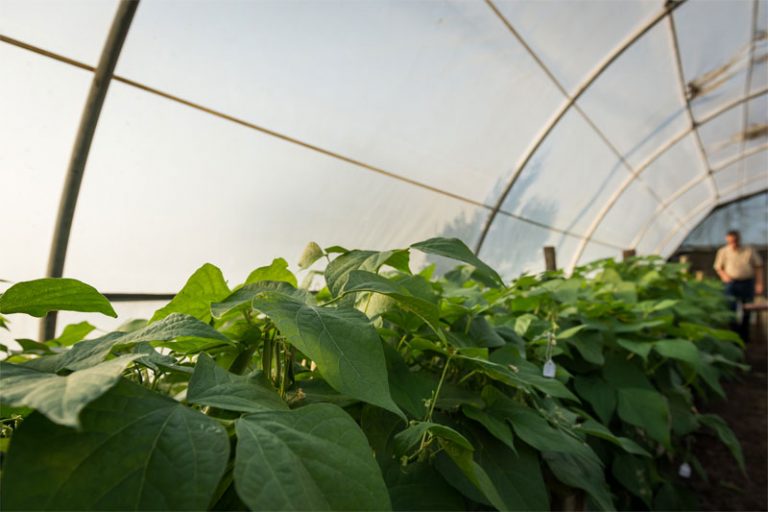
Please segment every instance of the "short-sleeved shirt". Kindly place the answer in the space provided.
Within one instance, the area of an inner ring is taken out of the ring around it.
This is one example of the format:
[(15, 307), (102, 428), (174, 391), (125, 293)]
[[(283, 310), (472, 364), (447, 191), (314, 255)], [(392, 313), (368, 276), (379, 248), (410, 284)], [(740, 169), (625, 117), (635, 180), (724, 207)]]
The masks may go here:
[(724, 270), (727, 275), (734, 279), (740, 280), (753, 278), (755, 275), (755, 267), (762, 267), (762, 260), (757, 251), (748, 246), (741, 246), (735, 250), (729, 246), (724, 246), (719, 249), (716, 256), (714, 266), (715, 269)]

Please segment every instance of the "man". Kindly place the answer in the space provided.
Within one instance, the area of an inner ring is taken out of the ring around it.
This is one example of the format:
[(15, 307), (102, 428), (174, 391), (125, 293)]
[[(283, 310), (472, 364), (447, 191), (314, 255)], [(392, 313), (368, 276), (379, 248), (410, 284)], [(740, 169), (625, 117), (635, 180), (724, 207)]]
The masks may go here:
[[(736, 309), (738, 303), (746, 304), (752, 302), (756, 294), (761, 295), (764, 290), (764, 271), (762, 259), (758, 253), (753, 248), (740, 245), (740, 232), (731, 229), (726, 235), (726, 245), (718, 250), (714, 265), (714, 269), (725, 284), (726, 292), (732, 299), (732, 309)], [(744, 311), (736, 330), (744, 341), (749, 341), (749, 311)]]

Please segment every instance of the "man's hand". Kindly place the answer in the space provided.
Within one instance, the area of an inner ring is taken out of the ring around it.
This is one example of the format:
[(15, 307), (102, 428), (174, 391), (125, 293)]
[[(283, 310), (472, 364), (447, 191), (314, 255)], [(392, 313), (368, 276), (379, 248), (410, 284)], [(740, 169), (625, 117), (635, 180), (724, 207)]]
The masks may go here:
[(760, 281), (756, 283), (755, 287), (755, 291), (756, 295), (762, 295), (764, 292), (764, 285), (762, 281)]

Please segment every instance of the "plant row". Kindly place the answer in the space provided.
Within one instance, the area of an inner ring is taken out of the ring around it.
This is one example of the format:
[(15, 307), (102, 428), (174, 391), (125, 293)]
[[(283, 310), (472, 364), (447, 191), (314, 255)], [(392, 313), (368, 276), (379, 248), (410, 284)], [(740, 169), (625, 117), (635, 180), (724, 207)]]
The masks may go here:
[[(134, 321), (99, 337), (87, 321), (67, 326), (59, 337), (47, 341), (18, 340), (22, 350), (9, 350), (0, 365), (2, 510), (411, 510), (688, 509), (696, 507), (684, 483), (693, 471), (706, 476), (694, 453), (697, 436), (705, 431), (723, 440), (743, 469), (743, 457), (737, 440), (720, 416), (698, 413), (697, 404), (724, 393), (719, 381), (745, 369), (740, 339), (722, 327), (730, 320), (719, 284), (691, 279), (684, 267), (652, 258), (636, 258), (620, 263), (605, 259), (577, 269), (568, 278), (559, 271), (521, 277), (508, 284), (457, 239), (434, 238), (399, 250), (367, 251), (309, 245), (298, 264), (306, 275), (301, 287), (283, 258), (252, 272), (244, 283), (230, 288), (219, 269), (207, 263), (195, 272), (176, 297), (146, 321)], [(59, 309), (116, 315), (107, 298), (83, 282), (61, 278), (17, 283), (0, 296), (0, 313), (42, 316)], [(461, 264), (438, 278), (434, 265), (413, 273), (410, 260), (414, 250)]]

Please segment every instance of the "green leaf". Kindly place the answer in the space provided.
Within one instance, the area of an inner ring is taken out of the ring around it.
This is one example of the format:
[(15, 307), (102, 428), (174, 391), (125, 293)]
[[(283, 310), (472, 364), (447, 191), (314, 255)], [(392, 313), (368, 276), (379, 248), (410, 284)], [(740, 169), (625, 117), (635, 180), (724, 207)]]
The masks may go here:
[(393, 510), (400, 511), (465, 511), (464, 500), (436, 471), (431, 464), (424, 462), (417, 462), (404, 467), (396, 463), (388, 464), (384, 472), (384, 476), (392, 503)]
[(576, 334), (586, 328), (588, 326), (582, 324), (564, 330), (558, 333), (556, 337), (557, 340), (564, 340), (572, 338)]
[(196, 338), (221, 342), (232, 344), (230, 340), (208, 325), (193, 317), (177, 313), (173, 313), (160, 321), (138, 330), (130, 332), (115, 332), (96, 339), (79, 342), (68, 351), (53, 357), (61, 356), (56, 362), (54, 371), (59, 371), (64, 369), (77, 370), (87, 368), (104, 360), (116, 345), (130, 345), (143, 342), (167, 341), (182, 338)]
[(639, 341), (622, 338), (617, 338), (616, 343), (623, 348), (641, 357), (645, 362), (647, 359), (649, 354), (653, 348), (653, 343), (645, 341)]
[(42, 317), (52, 311), (61, 311), (97, 312), (113, 317), (118, 316), (107, 299), (93, 287), (74, 279), (66, 278), (45, 278), (36, 280), (17, 283), (6, 290), (0, 297), (0, 313), (24, 313), (37, 317)]
[(295, 297), (273, 292), (265, 292), (253, 300), (253, 307), (268, 315), (288, 341), (316, 363), (319, 371), (327, 382), (340, 393), (381, 407), (404, 417), (403, 413), (391, 399), (385, 361), (381, 340), (366, 316), (357, 310), (349, 308), (339, 309), (309, 305)]
[(742, 472), (746, 475), (745, 463), (741, 446), (736, 436), (726, 423), (720, 416), (713, 414), (705, 414), (697, 416), (700, 422), (714, 430), (723, 444), (725, 444), (739, 465)]
[(550, 510), (547, 490), (545, 486), (537, 453), (526, 446), (521, 445), (518, 451), (513, 451), (507, 446), (477, 429), (471, 440), (475, 446), (475, 461), (486, 473), (499, 495), (503, 504), (502, 510)]
[(474, 450), (472, 444), (461, 434), (452, 428), (447, 426), (431, 422), (424, 421), (422, 422), (416, 422), (404, 430), (395, 435), (394, 440), (395, 455), (400, 456), (406, 454), (418, 445), (423, 436), (428, 433), (435, 437), (455, 444), (470, 451)]
[(286, 295), (292, 295), (306, 300), (310, 300), (306, 291), (297, 289), (289, 284), (284, 282), (260, 281), (255, 283), (245, 284), (220, 302), (211, 304), (211, 312), (214, 318), (219, 319), (228, 313), (238, 308), (247, 309), (253, 299), (261, 293), (268, 291), (272, 291), (279, 292)]
[(662, 356), (666, 358), (679, 360), (689, 364), (696, 369), (700, 368), (702, 363), (699, 351), (695, 344), (688, 340), (680, 339), (671, 339), (654, 342), (653, 345), (654, 350)]
[(312, 241), (308, 243), (308, 244), (303, 251), (298, 263), (299, 268), (303, 270), (308, 268), (316, 261), (326, 255), (322, 249), (317, 243)]
[(650, 437), (661, 443), (666, 447), (670, 447), (670, 418), (669, 407), (665, 397), (658, 392), (636, 388), (618, 388), (618, 414), (621, 419), (626, 422), (644, 429)]
[(574, 386), (580, 397), (588, 402), (603, 422), (607, 424), (610, 422), (616, 407), (616, 390), (605, 381), (598, 377), (584, 377), (578, 376), (574, 378)]
[(567, 341), (570, 345), (575, 347), (581, 355), (583, 359), (593, 364), (600, 366), (604, 365), (605, 362), (603, 354), (603, 344), (602, 335), (597, 332), (589, 332), (581, 335), (575, 338), (568, 339)]
[(586, 491), (595, 502), (601, 510), (615, 510), (610, 492), (605, 481), (602, 467), (590, 457), (572, 453), (554, 452), (544, 452), (543, 457), (555, 477), (566, 485)]
[(615, 454), (612, 465), (612, 475), (628, 490), (643, 501), (647, 507), (652, 508), (653, 494), (645, 461), (627, 454), (619, 452)]
[(250, 284), (263, 281), (280, 282), (286, 282), (295, 288), (297, 285), (296, 277), (288, 269), (288, 264), (286, 260), (282, 258), (276, 258), (270, 265), (258, 268), (251, 272), (247, 278), (244, 284)]
[(162, 319), (173, 313), (182, 313), (187, 314), (207, 323), (211, 320), (210, 305), (223, 299), (229, 295), (230, 291), (220, 269), (210, 263), (206, 263), (193, 273), (179, 293), (164, 307), (156, 311), (150, 320), (150, 324)]
[(53, 339), (46, 342), (45, 344), (61, 346), (69, 346), (84, 339), (87, 335), (95, 329), (95, 327), (86, 321), (75, 324), (71, 324), (66, 326), (59, 337)]
[(436, 330), (439, 328), (439, 310), (437, 305), (421, 297), (414, 296), (410, 291), (383, 276), (370, 272), (358, 270), (354, 270), (349, 273), (343, 289), (339, 292), (339, 296), (343, 296), (349, 293), (356, 293), (365, 291), (377, 293), (391, 297), (405, 310), (412, 312), (423, 319)]
[(126, 366), (141, 355), (128, 355), (99, 364), (86, 369), (63, 376), (38, 371), (27, 367), (4, 362), (0, 362), (0, 400), (3, 404), (15, 407), (24, 406), (36, 409), (55, 423), (80, 428), (79, 414), (85, 406), (105, 393), (117, 382)]
[(2, 473), (2, 510), (207, 510), (226, 465), (229, 451), (229, 441), (224, 428), (215, 421), (167, 397), (151, 392), (140, 386), (123, 380), (100, 398), (87, 406), (81, 413), (82, 431), (56, 425), (37, 413), (27, 417), (14, 436)]
[(357, 270), (364, 270), (375, 273), (382, 265), (387, 264), (407, 273), (408, 269), (408, 252), (403, 250), (383, 251), (385, 252), (353, 250), (339, 256), (330, 262), (327, 266), (324, 274), (327, 286), (334, 297), (338, 295), (346, 284), (350, 272)]
[(259, 412), (267, 410), (288, 409), (287, 405), (274, 390), (269, 388), (258, 377), (248, 377), (234, 374), (218, 366), (211, 357), (202, 352), (199, 356), (187, 390), (187, 400), (192, 403), (216, 407), (222, 409), (244, 412)]
[(460, 240), (456, 238), (447, 238), (437, 237), (417, 243), (411, 245), (411, 248), (419, 250), (428, 254), (432, 254), (449, 258), (474, 266), (478, 275), (484, 277), (486, 281), (497, 286), (503, 286), (503, 280), (495, 270), (482, 261)]
[(390, 508), (389, 496), (379, 469), (364, 435), (355, 422), (341, 408), (328, 404), (314, 404), (294, 410), (256, 413), (243, 417), (236, 422), (236, 431), (238, 439), (234, 471), (235, 485), (239, 496), (251, 510), (385, 510)]
[[(463, 477), (471, 483), (474, 489), (480, 492), (484, 502), (491, 504), (499, 510), (504, 510), (507, 508), (501, 495), (491, 479), (484, 469), (476, 462), (473, 459), (473, 452), (453, 443), (440, 443), (443, 449), (455, 466), (459, 468)], [(438, 468), (445, 477), (448, 474), (438, 464)], [(466, 494), (464, 487), (460, 484), (456, 487)], [(468, 497), (473, 498), (471, 491)], [(456, 486), (455, 481), (451, 483)]]
[(649, 453), (634, 441), (625, 437), (617, 437), (605, 426), (589, 418), (582, 424), (578, 426), (578, 429), (586, 434), (594, 436), (608, 441), (620, 447), (629, 453), (639, 455), (650, 458), (651, 454)]
[(489, 413), (484, 410), (469, 406), (463, 406), (462, 411), (465, 416), (483, 425), (485, 429), (515, 453), (517, 448), (514, 445), (514, 435), (510, 426), (507, 422)]

